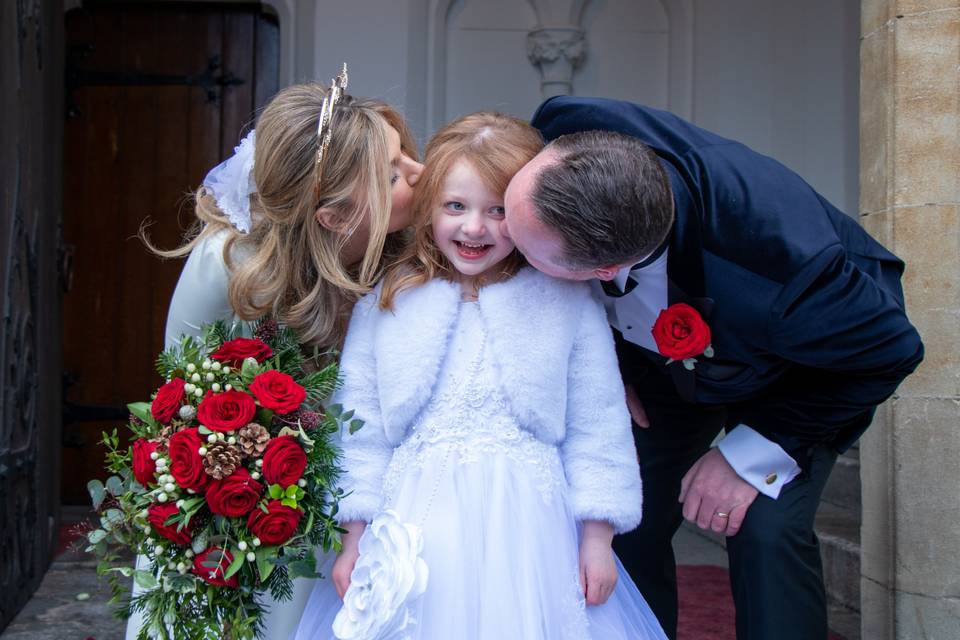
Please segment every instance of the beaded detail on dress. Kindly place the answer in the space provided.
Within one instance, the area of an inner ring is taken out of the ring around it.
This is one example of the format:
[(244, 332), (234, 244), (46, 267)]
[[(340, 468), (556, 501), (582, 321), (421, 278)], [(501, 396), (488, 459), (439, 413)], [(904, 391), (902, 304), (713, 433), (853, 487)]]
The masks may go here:
[(550, 503), (566, 483), (557, 447), (539, 441), (513, 418), (496, 381), (494, 365), (489, 355), (481, 317), (476, 303), (462, 303), (458, 324), (450, 350), (439, 374), (436, 391), (412, 427), (410, 434), (395, 451), (384, 478), (384, 503), (390, 503), (400, 477), (412, 466), (422, 467), (428, 455), (436, 453), (436, 448), (447, 449), (447, 464), (471, 464), (491, 455), (503, 455), (526, 467), (535, 478), (543, 500)]

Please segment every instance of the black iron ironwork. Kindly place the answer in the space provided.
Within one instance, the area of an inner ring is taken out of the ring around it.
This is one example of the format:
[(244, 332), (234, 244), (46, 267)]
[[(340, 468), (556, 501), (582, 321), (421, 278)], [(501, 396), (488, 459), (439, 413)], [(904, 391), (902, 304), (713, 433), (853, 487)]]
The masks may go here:
[(94, 44), (83, 44), (70, 47), (65, 66), (68, 116), (75, 117), (82, 114), (73, 99), (73, 94), (76, 89), (87, 86), (198, 86), (206, 91), (208, 102), (215, 103), (219, 101), (225, 88), (244, 84), (245, 80), (226, 70), (218, 73), (221, 68), (221, 57), (216, 54), (209, 56), (206, 69), (199, 73), (190, 75), (159, 74), (155, 73), (87, 70), (80, 67), (80, 61), (95, 50)]

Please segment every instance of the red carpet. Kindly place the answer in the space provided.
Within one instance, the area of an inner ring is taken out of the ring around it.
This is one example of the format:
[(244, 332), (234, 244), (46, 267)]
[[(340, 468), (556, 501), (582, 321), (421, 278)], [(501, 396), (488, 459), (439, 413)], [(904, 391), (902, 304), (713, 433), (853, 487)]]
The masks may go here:
[[(678, 640), (735, 640), (735, 622), (734, 609), (727, 569), (715, 566), (678, 566), (679, 613), (678, 632)], [(843, 640), (840, 636), (830, 633), (830, 640)]]

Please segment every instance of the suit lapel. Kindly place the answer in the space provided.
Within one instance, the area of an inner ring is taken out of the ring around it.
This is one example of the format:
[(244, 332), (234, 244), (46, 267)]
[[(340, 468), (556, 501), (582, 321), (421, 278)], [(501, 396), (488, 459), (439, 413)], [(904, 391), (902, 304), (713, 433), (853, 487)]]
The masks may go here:
[[(661, 160), (670, 180), (675, 203), (675, 219), (671, 234), (667, 268), (668, 286), (668, 305), (683, 303), (690, 305), (708, 322), (713, 308), (713, 300), (706, 297), (703, 267), (703, 250), (700, 223), (699, 209), (682, 177), (670, 163)], [(682, 362), (677, 361), (669, 364), (667, 368), (681, 398), (688, 402), (694, 402), (696, 393), (696, 371), (685, 368)]]

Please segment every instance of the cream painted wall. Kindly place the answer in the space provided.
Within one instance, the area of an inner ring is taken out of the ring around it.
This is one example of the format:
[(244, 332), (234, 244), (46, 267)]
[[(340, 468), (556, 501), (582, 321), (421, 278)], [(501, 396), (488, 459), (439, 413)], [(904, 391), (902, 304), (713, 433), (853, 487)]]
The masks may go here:
[(344, 60), (350, 64), (351, 93), (382, 98), (402, 108), (421, 142), (444, 121), (470, 111), (492, 107), (527, 119), (542, 99), (539, 70), (527, 58), (527, 32), (538, 27), (577, 26), (584, 28), (588, 53), (571, 78), (573, 93), (627, 99), (669, 109), (706, 128), (741, 141), (787, 164), (848, 214), (857, 211), (858, 178), (859, 0), (550, 0), (273, 0), (272, 4), (285, 6), (290, 25), (280, 25), (294, 31), (293, 63), (281, 62), (292, 80), (317, 79), (328, 81)]

